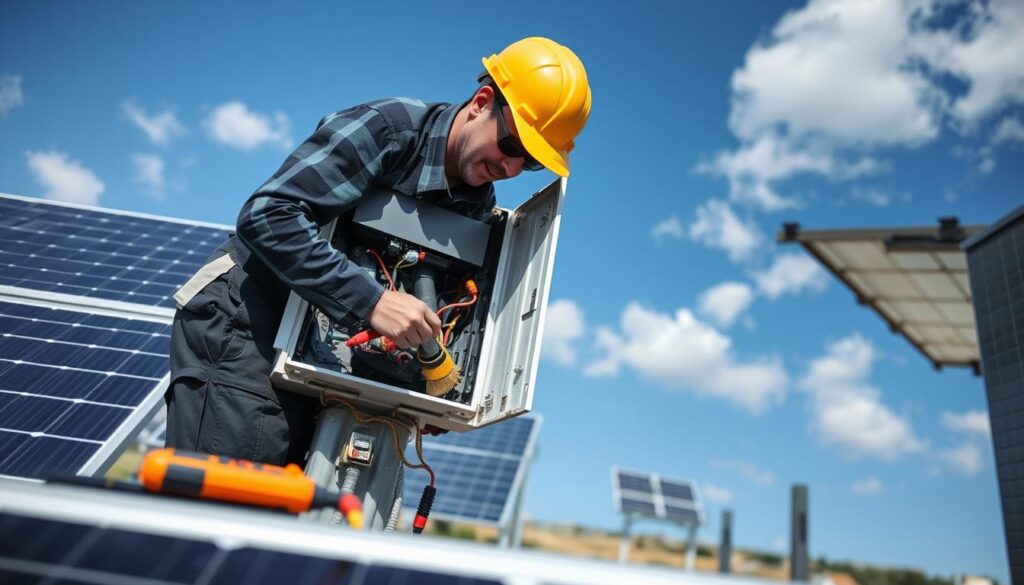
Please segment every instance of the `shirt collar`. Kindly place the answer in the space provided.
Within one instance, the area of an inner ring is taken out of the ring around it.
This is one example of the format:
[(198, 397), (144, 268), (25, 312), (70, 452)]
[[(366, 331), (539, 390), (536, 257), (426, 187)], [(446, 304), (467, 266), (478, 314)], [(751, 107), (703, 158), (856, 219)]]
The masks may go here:
[(443, 110), (436, 118), (431, 126), (427, 136), (423, 167), (419, 179), (416, 190), (417, 194), (437, 190), (446, 191), (445, 160), (447, 143), (452, 125), (461, 105), (452, 104)]

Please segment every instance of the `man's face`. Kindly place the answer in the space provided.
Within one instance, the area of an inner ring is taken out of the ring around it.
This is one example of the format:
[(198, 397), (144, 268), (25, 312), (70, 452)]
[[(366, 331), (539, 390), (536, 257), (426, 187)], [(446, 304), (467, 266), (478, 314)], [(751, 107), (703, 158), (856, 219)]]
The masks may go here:
[(474, 187), (486, 183), (514, 177), (522, 173), (524, 159), (505, 155), (499, 148), (498, 143), (501, 133), (497, 116), (503, 116), (509, 133), (518, 137), (510, 111), (496, 102), (492, 92), (481, 90), (468, 105), (470, 109), (469, 116), (457, 140), (458, 173), (463, 182)]

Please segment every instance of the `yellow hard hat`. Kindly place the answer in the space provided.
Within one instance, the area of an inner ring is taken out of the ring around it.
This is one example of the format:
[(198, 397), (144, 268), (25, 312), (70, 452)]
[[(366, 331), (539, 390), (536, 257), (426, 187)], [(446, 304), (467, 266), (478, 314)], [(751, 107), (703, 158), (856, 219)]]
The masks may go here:
[(482, 59), (485, 69), (509, 104), (521, 142), (533, 158), (560, 176), (569, 176), (569, 153), (574, 147), (574, 139), (584, 127), (591, 109), (591, 94), (584, 65), (571, 50), (549, 39), (541, 37), (529, 37), (511, 44), (500, 53)]

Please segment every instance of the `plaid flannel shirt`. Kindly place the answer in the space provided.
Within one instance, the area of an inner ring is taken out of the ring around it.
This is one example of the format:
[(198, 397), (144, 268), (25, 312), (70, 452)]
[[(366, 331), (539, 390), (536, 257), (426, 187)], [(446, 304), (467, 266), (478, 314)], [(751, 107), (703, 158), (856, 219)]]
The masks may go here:
[(239, 215), (236, 228), (239, 239), (291, 289), (326, 312), (332, 319), (366, 318), (384, 292), (383, 287), (320, 236), (319, 229), (350, 208), (374, 186), (385, 186), (407, 196), (422, 198), (478, 220), (487, 220), (496, 202), (492, 184), (488, 183), (476, 188), (461, 184), (448, 193), (444, 172), (445, 151), (451, 126), (460, 106), (442, 103), (428, 104), (404, 97), (367, 103), (329, 115), (321, 121), (316, 131), (290, 155), (281, 168), (247, 200)]

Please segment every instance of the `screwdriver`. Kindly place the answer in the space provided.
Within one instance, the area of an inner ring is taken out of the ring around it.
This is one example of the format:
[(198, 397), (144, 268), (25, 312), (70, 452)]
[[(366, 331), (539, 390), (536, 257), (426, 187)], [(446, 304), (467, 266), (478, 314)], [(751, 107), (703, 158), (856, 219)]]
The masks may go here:
[(283, 467), (168, 448), (152, 450), (144, 458), (139, 471), (140, 484), (148, 491), (280, 509), (296, 514), (312, 509), (328, 507), (342, 511), (348, 525), (354, 528), (361, 528), (363, 524), (362, 507), (358, 497), (353, 494), (338, 495), (316, 485), (295, 463)]

